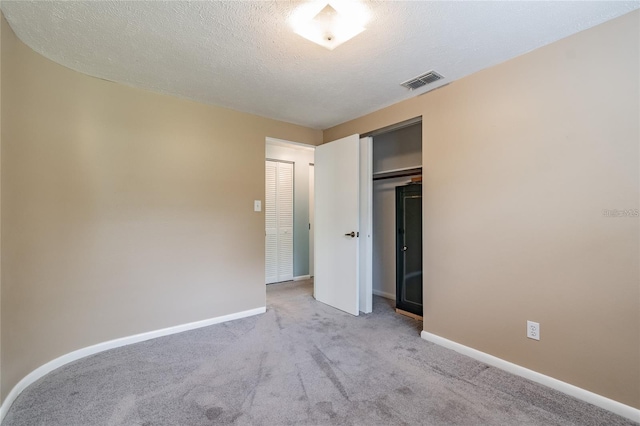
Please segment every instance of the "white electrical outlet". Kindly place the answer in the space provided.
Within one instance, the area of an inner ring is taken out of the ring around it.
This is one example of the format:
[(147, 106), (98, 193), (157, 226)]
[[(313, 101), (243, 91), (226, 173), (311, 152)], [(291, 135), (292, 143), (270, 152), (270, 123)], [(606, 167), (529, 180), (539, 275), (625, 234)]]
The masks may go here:
[(540, 324), (536, 322), (531, 321), (527, 321), (527, 337), (536, 340), (540, 340)]
[(260, 212), (261, 210), (261, 200), (254, 200), (254, 211), (256, 212)]

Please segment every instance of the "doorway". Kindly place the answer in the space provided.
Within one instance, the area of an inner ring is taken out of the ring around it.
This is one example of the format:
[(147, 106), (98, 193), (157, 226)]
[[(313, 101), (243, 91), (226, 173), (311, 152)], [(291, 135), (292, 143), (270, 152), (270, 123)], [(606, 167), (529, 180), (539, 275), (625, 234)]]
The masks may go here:
[[(412, 228), (407, 236), (402, 234), (402, 211), (398, 212), (398, 192), (408, 185), (413, 188), (409, 192), (414, 196), (420, 195), (420, 198), (411, 198), (409, 202), (413, 208), (422, 203), (422, 186), (414, 182), (421, 181), (422, 171), (422, 124), (420, 118), (377, 131), (373, 135), (373, 279), (373, 294), (388, 299), (400, 313), (410, 313), (412, 317), (419, 319), (422, 313), (422, 211), (410, 217)], [(412, 262), (406, 270), (405, 256), (398, 256), (398, 250), (407, 245), (403, 238), (411, 238), (410, 258)], [(416, 246), (417, 241), (421, 242), (419, 250)], [(410, 274), (408, 285), (405, 277)], [(415, 226), (417, 221), (420, 227)]]
[(270, 284), (292, 280), (296, 281), (310, 279), (310, 210), (312, 194), (310, 190), (309, 164), (314, 164), (314, 146), (272, 138), (266, 138), (265, 145), (265, 283)]

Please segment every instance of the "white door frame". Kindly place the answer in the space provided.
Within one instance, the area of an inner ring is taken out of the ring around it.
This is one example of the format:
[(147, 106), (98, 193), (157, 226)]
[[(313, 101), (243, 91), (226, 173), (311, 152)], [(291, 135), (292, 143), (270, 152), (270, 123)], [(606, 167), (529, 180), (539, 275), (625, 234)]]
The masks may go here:
[(372, 173), (373, 163), (373, 137), (363, 137), (360, 141), (360, 224), (359, 257), (360, 267), (359, 282), (360, 290), (359, 310), (366, 314), (372, 312), (373, 289), (372, 280), (373, 276), (372, 271), (373, 266), (372, 262), (373, 252), (372, 242), (373, 238), (372, 214), (373, 208), (372, 204), (373, 194), (373, 177)]
[(314, 269), (315, 265), (314, 260), (315, 243), (314, 239), (315, 229), (314, 210), (315, 206), (315, 171), (314, 164), (310, 162), (309, 166), (309, 274), (312, 278), (314, 275)]

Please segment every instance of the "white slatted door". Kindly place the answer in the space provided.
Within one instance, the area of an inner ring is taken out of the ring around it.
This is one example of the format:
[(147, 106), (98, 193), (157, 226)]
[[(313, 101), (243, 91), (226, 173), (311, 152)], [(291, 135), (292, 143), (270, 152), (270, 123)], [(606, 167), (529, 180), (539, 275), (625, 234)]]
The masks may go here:
[(266, 161), (265, 168), (266, 172), (265, 179), (266, 183), (265, 200), (265, 275), (267, 284), (276, 282), (285, 281), (293, 279), (293, 164), (273, 161)]
[(270, 161), (266, 161), (266, 177), (265, 212), (265, 239), (266, 263), (265, 272), (267, 284), (277, 282), (278, 275), (277, 242), (277, 211), (276, 207), (277, 187), (277, 162)]
[(278, 167), (277, 203), (278, 217), (278, 281), (285, 281), (293, 279), (293, 186), (294, 182), (293, 175), (293, 164), (279, 162)]

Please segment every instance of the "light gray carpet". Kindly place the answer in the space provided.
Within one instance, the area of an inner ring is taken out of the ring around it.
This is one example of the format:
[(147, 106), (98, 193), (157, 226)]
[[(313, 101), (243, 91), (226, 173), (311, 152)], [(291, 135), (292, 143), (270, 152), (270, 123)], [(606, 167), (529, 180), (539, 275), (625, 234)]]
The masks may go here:
[(354, 317), (317, 302), (311, 297), (312, 283), (308, 281), (268, 286), (268, 309), (266, 314), (157, 339), (101, 353), (75, 362), (53, 372), (24, 391), (14, 404), (4, 422), (4, 426), (39, 425), (206, 425), (231, 423), (261, 425), (421, 425), (622, 425), (631, 423), (613, 414), (420, 339), (421, 323), (394, 313), (390, 301), (375, 297), (373, 314)]

